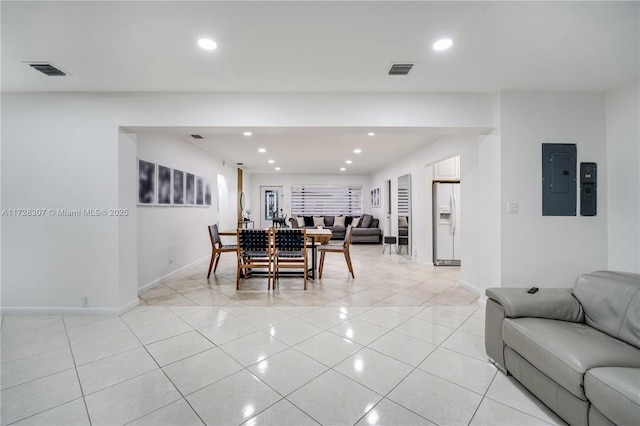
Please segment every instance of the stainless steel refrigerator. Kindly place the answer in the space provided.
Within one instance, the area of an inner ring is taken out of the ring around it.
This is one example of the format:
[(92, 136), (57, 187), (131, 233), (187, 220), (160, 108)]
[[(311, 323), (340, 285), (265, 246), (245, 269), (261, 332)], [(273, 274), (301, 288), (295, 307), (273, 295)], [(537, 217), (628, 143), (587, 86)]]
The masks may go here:
[(461, 244), (460, 231), (460, 183), (438, 182), (433, 182), (433, 260), (434, 264), (439, 266), (446, 265), (457, 266), (461, 264), (460, 253)]

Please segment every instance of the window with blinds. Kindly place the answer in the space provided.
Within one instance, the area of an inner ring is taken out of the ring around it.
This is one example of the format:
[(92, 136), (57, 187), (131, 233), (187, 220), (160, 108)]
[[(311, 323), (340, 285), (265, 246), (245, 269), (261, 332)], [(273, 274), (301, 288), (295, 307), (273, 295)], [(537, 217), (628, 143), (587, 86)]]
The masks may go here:
[(291, 214), (303, 216), (340, 215), (361, 215), (363, 203), (362, 194), (362, 185), (292, 185), (291, 190)]

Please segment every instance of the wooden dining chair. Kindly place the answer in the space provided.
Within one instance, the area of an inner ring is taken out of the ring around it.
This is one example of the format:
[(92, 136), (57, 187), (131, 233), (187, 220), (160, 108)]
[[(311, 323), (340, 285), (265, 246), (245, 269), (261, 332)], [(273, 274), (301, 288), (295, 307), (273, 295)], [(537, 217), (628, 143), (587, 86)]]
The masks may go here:
[(307, 288), (308, 259), (306, 244), (306, 230), (302, 229), (293, 229), (281, 228), (274, 230), (274, 268), (275, 276), (273, 284), (275, 290), (275, 285), (279, 278), (279, 273), (280, 269), (290, 268), (301, 269), (304, 281), (304, 290), (308, 289)]
[(242, 228), (237, 230), (238, 241), (237, 248), (237, 271), (236, 288), (238, 291), (241, 274), (247, 279), (250, 270), (255, 269), (266, 269), (268, 289), (271, 289), (271, 277), (273, 261), (272, 260), (273, 252), (271, 242), (271, 233), (269, 230), (255, 229), (246, 229)]
[(345, 233), (345, 237), (342, 244), (323, 244), (317, 247), (317, 249), (320, 253), (319, 278), (322, 278), (323, 267), (325, 258), (325, 254), (328, 252), (343, 253), (345, 257), (348, 268), (353, 278), (355, 278), (349, 250), (351, 244), (352, 236), (352, 226), (348, 225)]
[(208, 229), (212, 247), (212, 252), (211, 259), (208, 272), (207, 279), (211, 276), (212, 268), (215, 274), (220, 258), (221, 254), (227, 252), (237, 252), (237, 245), (224, 245), (221, 240), (219, 233), (217, 224), (208, 226)]

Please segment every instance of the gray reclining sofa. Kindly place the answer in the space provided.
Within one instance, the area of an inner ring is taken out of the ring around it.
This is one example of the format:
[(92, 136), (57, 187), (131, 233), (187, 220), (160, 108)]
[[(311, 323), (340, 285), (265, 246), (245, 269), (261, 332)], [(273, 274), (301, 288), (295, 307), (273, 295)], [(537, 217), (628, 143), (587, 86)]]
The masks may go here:
[(606, 271), (599, 271), (578, 276), (573, 289), (542, 289), (532, 294), (521, 288), (491, 288), (486, 290), (487, 299), (485, 331), (485, 344), (488, 357), (501, 369), (512, 375), (546, 405), (571, 425), (640, 425), (640, 274)]
[[(352, 243), (381, 243), (382, 239), (382, 231), (379, 227), (379, 220), (371, 215), (363, 214), (360, 222), (357, 227), (353, 227), (352, 239)], [(345, 226), (335, 226), (335, 216), (329, 215), (323, 216), (315, 216), (316, 220), (321, 220), (323, 228), (332, 230), (332, 239), (343, 240), (345, 236), (346, 226), (351, 223), (352, 217), (346, 216), (343, 222)], [(299, 225), (297, 216), (292, 216), (289, 220), (292, 228), (314, 228), (317, 226), (314, 222), (314, 217), (302, 217), (305, 222), (304, 226)]]

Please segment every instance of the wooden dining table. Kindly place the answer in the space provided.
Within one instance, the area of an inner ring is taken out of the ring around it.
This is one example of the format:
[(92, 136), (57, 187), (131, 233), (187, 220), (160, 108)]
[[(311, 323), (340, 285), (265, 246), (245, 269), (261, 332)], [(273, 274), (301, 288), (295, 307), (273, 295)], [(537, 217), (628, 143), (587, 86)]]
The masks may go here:
[[(312, 259), (312, 267), (307, 271), (309, 279), (315, 280), (315, 273), (317, 269), (317, 246), (323, 244), (327, 244), (330, 240), (332, 236), (332, 232), (330, 229), (320, 228), (305, 228), (307, 238), (308, 242), (307, 247), (311, 249)], [(218, 232), (220, 236), (237, 236), (238, 230), (226, 230)]]

